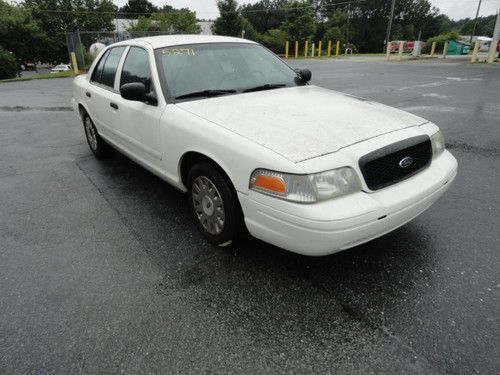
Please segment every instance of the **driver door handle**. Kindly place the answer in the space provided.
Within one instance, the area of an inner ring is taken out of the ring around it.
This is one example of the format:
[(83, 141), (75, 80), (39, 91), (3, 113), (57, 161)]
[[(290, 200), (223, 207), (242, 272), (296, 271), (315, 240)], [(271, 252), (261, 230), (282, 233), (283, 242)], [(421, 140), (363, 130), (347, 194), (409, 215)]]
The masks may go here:
[(110, 107), (114, 108), (114, 109), (118, 110), (118, 108), (119, 108), (117, 104), (113, 102), (110, 102)]
[(90, 98), (91, 96), (90, 92), (87, 91), (85, 94), (86, 94), (86, 96)]

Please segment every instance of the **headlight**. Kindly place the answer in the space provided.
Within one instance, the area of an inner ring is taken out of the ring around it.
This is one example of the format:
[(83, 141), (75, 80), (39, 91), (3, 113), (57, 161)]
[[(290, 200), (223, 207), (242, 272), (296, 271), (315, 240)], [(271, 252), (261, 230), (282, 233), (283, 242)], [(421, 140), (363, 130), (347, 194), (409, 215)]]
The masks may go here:
[(431, 136), (431, 140), (432, 148), (433, 158), (435, 158), (441, 154), (445, 149), (445, 143), (441, 131), (437, 131), (434, 135)]
[(349, 167), (341, 168), (320, 173), (308, 175), (299, 175), (289, 174), (260, 169), (255, 170), (251, 175), (250, 184), (250, 189), (269, 195), (296, 202), (305, 203), (312, 203), (329, 199), (357, 191), (361, 189), (359, 180), (354, 170)]

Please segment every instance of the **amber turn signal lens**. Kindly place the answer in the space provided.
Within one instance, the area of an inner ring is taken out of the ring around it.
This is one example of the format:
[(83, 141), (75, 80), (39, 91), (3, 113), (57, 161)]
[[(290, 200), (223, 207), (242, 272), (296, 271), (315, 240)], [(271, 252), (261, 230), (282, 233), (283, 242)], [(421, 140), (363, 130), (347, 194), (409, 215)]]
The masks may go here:
[(286, 192), (286, 188), (285, 183), (282, 178), (272, 176), (264, 175), (259, 175), (255, 177), (254, 186), (271, 191), (282, 194)]

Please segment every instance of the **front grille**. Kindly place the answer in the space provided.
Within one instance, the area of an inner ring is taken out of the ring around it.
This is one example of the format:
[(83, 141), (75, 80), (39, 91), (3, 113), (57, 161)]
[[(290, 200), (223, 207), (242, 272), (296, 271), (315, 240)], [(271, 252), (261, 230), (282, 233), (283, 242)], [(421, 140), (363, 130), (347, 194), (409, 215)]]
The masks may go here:
[(430, 139), (427, 135), (423, 135), (404, 140), (387, 146), (367, 154), (360, 158), (359, 165), (367, 185), (371, 190), (377, 190), (408, 178), (417, 173), (428, 165), (432, 158), (432, 148)]

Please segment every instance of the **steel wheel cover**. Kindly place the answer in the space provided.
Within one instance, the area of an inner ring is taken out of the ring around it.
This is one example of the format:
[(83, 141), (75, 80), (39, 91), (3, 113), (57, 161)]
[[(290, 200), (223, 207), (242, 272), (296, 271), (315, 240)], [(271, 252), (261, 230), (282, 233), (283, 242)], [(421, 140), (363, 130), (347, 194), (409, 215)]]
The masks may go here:
[(95, 151), (97, 148), (97, 135), (94, 127), (89, 117), (86, 117), (85, 122), (85, 132), (91, 148)]
[(224, 230), (225, 218), (224, 204), (221, 196), (218, 190), (211, 180), (204, 176), (199, 176), (193, 181), (192, 190), (192, 199), (195, 212), (198, 219), (206, 231), (212, 235), (219, 235)]

